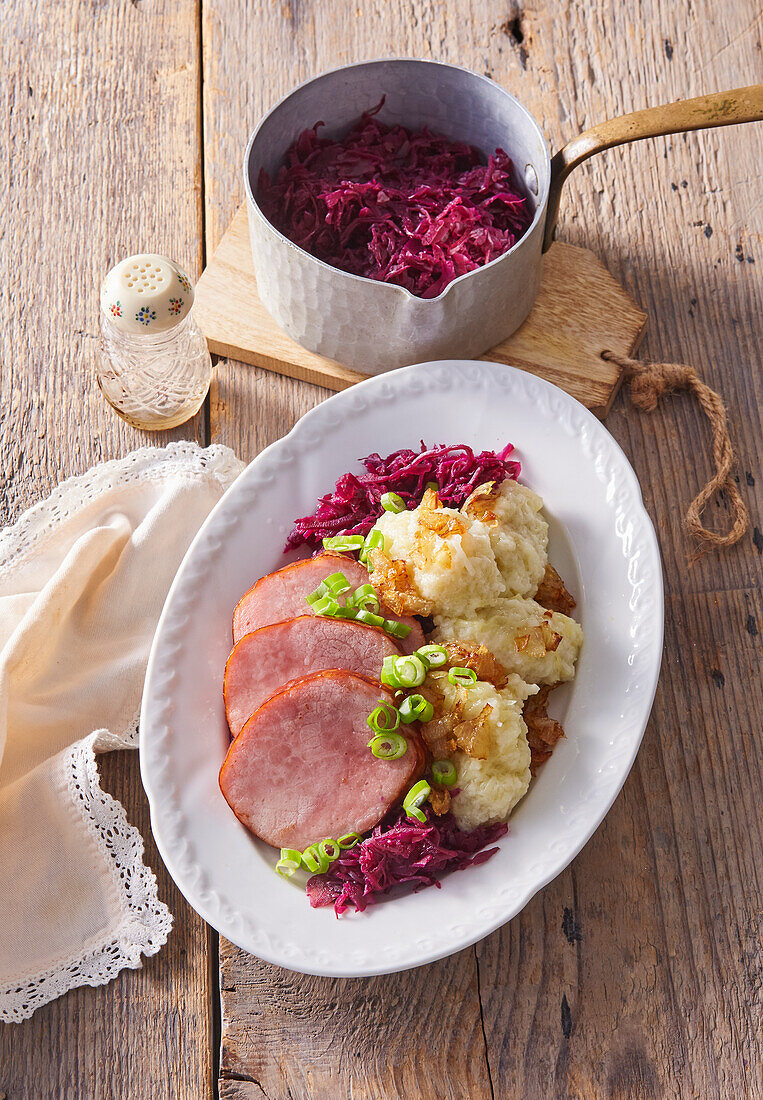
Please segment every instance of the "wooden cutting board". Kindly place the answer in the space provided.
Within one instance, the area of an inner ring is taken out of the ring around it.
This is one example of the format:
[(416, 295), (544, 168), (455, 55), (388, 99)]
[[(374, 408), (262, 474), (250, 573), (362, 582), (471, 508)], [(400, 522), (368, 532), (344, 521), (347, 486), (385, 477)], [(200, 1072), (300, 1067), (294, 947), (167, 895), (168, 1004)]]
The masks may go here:
[[(607, 349), (629, 357), (636, 351), (645, 331), (647, 317), (590, 250), (555, 242), (543, 259), (543, 273), (540, 294), (526, 322), (509, 339), (482, 355), (482, 359), (508, 364), (541, 376), (561, 387), (602, 417), (608, 412), (620, 382), (619, 368), (601, 358), (601, 352)], [(367, 376), (303, 348), (283, 332), (266, 311), (258, 295), (251, 254), (246, 209), (241, 207), (197, 284), (194, 313), (213, 353), (337, 390), (345, 389)]]

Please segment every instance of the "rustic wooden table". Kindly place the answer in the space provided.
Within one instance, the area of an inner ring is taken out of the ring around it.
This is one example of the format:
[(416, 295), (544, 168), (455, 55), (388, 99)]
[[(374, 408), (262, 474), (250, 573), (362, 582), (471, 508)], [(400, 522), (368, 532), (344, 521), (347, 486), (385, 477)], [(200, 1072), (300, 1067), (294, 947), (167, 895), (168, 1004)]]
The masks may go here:
[[(176, 926), (164, 951), (103, 989), (79, 989), (40, 1010), (25, 1024), (0, 1028), (0, 1100), (87, 1098), (315, 1098), (761, 1097), (761, 1080), (761, 630), (761, 533), (758, 526), (732, 551), (688, 565), (681, 510), (708, 469), (705, 423), (686, 399), (676, 399), (652, 416), (638, 415), (620, 396), (607, 422), (639, 474), (664, 554), (667, 606), (666, 656), (654, 710), (635, 768), (604, 824), (573, 864), (502, 931), (425, 971), (355, 982), (304, 977), (266, 965), (221, 940), (188, 908), (168, 877), (152, 843), (136, 754), (115, 754), (103, 761), (104, 781), (141, 829)], [(259, 0), (4, 1), (0, 10), (3, 112), (2, 436), (3, 521), (8, 521), (66, 476), (148, 441), (113, 415), (92, 382), (100, 276), (119, 257), (142, 248), (164, 252), (198, 274), (242, 199), (241, 156), (253, 122), (296, 82), (335, 64), (389, 53), (432, 57), (468, 65), (512, 89), (543, 122), (552, 146), (614, 113), (762, 79), (761, 20), (757, 3), (653, 0), (536, 0), (524, 10), (510, 0), (386, 0)], [(761, 128), (745, 127), (662, 140), (606, 154), (574, 175), (563, 205), (560, 238), (591, 247), (650, 314), (644, 356), (690, 362), (727, 397), (738, 447), (740, 484), (758, 525), (761, 476)], [(192, 423), (166, 437), (224, 442), (248, 460), (328, 393), (231, 362), (219, 362), (207, 406)]]

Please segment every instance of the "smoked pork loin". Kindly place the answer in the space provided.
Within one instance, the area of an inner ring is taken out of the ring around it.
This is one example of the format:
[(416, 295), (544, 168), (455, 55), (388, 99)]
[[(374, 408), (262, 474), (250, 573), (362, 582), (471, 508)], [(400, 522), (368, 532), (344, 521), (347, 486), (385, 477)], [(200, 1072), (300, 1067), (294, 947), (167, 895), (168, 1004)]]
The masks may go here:
[[(315, 557), (298, 561), (263, 577), (241, 598), (234, 611), (233, 620), (234, 644), (244, 636), (264, 626), (312, 613), (305, 599), (328, 576), (336, 572), (343, 572), (353, 589), (370, 582), (368, 571), (362, 564), (348, 555), (331, 552), (325, 552)], [(403, 652), (411, 653), (424, 644), (424, 634), (416, 618), (397, 616), (382, 604), (380, 612), (386, 619), (399, 619), (412, 628), (407, 638), (398, 640)]]
[(400, 651), (394, 639), (381, 629), (349, 620), (343, 620), (305, 614), (285, 621), (262, 627), (242, 637), (236, 644), (227, 661), (224, 680), (224, 696), (227, 720), (232, 734), (236, 738), (247, 721), (267, 698), (290, 681), (324, 669), (341, 668), (378, 680), (384, 657), (399, 655)]
[(337, 839), (350, 832), (364, 833), (374, 827), (405, 794), (422, 773), (427, 756), (416, 723), (398, 728), (409, 741), (406, 753), (393, 761), (375, 758), (367, 744), (372, 735), (366, 718), (380, 701), (393, 702), (393, 694), (373, 680), (346, 670), (322, 670), (292, 682), (272, 696), (254, 713), (231, 745), (220, 773), (220, 789), (237, 817), (248, 829), (274, 847), (304, 848), (325, 838)]

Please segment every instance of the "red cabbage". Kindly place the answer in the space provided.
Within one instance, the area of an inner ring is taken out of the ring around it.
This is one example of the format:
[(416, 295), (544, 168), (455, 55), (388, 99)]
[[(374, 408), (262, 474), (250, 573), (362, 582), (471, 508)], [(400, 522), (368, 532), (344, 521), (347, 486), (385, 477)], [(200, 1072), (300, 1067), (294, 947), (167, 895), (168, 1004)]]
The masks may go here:
[(425, 823), (409, 820), (401, 809), (391, 818), (377, 826), (370, 835), (353, 848), (343, 852), (326, 873), (312, 876), (307, 884), (307, 892), (312, 908), (333, 905), (338, 918), (350, 907), (362, 911), (394, 887), (403, 884), (413, 884), (414, 892), (432, 885), (440, 887), (439, 875), (484, 863), (498, 848), (484, 848), (509, 832), (507, 824), (481, 826), (469, 832), (459, 829), (450, 813), (437, 818), (430, 814)]
[(466, 444), (427, 447), (422, 440), (420, 453), (404, 448), (383, 458), (375, 453), (360, 460), (368, 473), (357, 475), (348, 472), (338, 479), (333, 492), (321, 497), (315, 514), (297, 519), (285, 546), (285, 552), (306, 544), (315, 549), (322, 547), (322, 539), (341, 533), (367, 533), (382, 513), (381, 496), (391, 490), (401, 496), (410, 511), (418, 505), (428, 482), (436, 482), (441, 502), (450, 507), (460, 507), (477, 486), (488, 481), (500, 482), (518, 477), (521, 469), (519, 462), (507, 459), (514, 449), (509, 444), (499, 452), (485, 451), (477, 454)]
[(520, 193), (510, 158), (500, 147), (485, 160), (476, 148), (423, 129), (416, 131), (384, 124), (375, 118), (385, 99), (363, 115), (340, 141), (317, 136), (322, 122), (302, 132), (286, 152), (285, 161), (273, 182), (263, 169), (258, 180), (258, 202), (267, 219), (289, 239), (319, 259), (346, 272), (402, 286), (421, 298), (436, 298), (458, 276), (488, 263), (509, 250), (530, 226), (533, 213), (527, 198)]

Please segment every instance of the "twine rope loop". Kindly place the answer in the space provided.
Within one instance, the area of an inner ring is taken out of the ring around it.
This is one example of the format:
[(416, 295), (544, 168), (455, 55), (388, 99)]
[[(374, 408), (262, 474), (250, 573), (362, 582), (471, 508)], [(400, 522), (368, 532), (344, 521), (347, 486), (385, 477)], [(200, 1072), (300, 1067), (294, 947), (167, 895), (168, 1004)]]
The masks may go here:
[[(687, 528), (699, 541), (704, 549), (728, 547), (738, 542), (749, 528), (749, 513), (731, 473), (734, 463), (734, 453), (730, 438), (726, 409), (721, 397), (701, 380), (694, 369), (686, 365), (667, 363), (647, 363), (621, 356), (609, 351), (603, 351), (602, 358), (616, 364), (630, 381), (629, 392), (633, 405), (644, 411), (653, 412), (662, 396), (677, 391), (688, 390), (696, 396), (710, 424), (712, 431), (712, 447), (715, 473), (692, 501), (687, 510), (685, 520)], [(722, 491), (727, 495), (731, 509), (731, 525), (727, 531), (715, 531), (705, 526), (702, 521), (703, 513), (713, 495)]]

